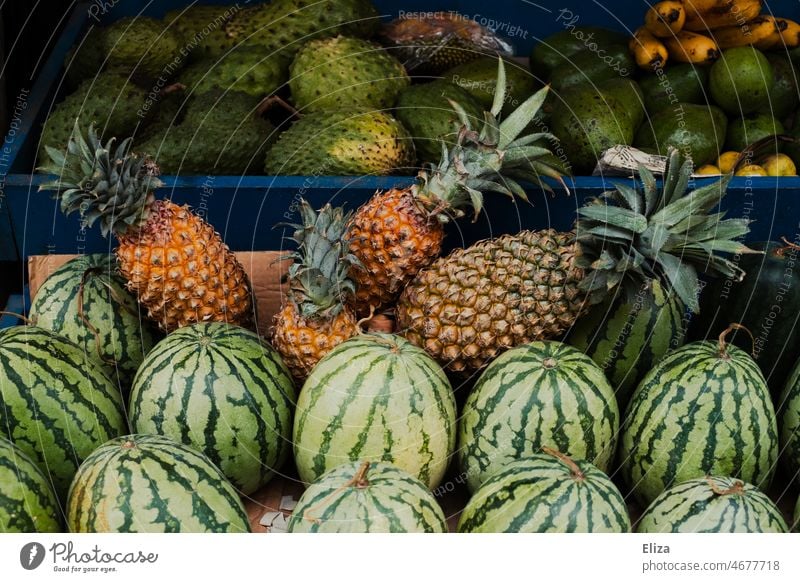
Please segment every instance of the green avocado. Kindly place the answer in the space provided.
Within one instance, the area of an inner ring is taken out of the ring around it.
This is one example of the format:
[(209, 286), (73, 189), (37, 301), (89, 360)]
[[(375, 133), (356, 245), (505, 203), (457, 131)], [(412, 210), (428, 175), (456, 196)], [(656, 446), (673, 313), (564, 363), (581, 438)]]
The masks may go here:
[(774, 73), (770, 63), (762, 52), (751, 46), (726, 49), (717, 61), (711, 66), (709, 81), (710, 92), (713, 99), (724, 111), (731, 115), (738, 116), (762, 110), (769, 110), (769, 95), (774, 83)]
[(551, 120), (551, 128), (554, 135), (559, 139), (572, 167), (573, 174), (588, 174), (594, 169), (598, 156), (605, 150), (615, 145), (631, 145), (635, 130), (631, 114), (625, 111), (625, 106), (618, 96), (603, 93), (589, 83), (563, 91), (553, 109)]
[(611, 96), (617, 99), (630, 119), (635, 133), (643, 121), (646, 113), (644, 103), (644, 97), (641, 89), (639, 85), (635, 80), (627, 78), (616, 78), (602, 82), (598, 86), (602, 94)]
[(639, 84), (643, 93), (646, 107), (650, 113), (656, 113), (678, 103), (706, 104), (708, 100), (708, 87), (709, 69), (686, 63), (670, 66), (662, 70), (664, 74), (650, 74), (639, 79)]
[(543, 80), (549, 80), (552, 73), (579, 51), (586, 49), (602, 50), (612, 45), (624, 45), (628, 42), (627, 36), (618, 32), (596, 27), (571, 27), (547, 37), (536, 43), (530, 58), (530, 66), (533, 73)]
[[(467, 91), (481, 103), (487, 111), (491, 108), (495, 92), (498, 68), (498, 59), (494, 57), (482, 57), (476, 60), (460, 65), (448, 70), (442, 75), (444, 79), (459, 86)], [(534, 76), (522, 65), (513, 61), (505, 60), (506, 83), (507, 87), (506, 100), (504, 112), (508, 113), (517, 107), (541, 86)]]
[(798, 102), (798, 96), (797, 73), (792, 63), (786, 54), (770, 53), (767, 58), (772, 67), (774, 75), (774, 84), (769, 93), (769, 98), (772, 115), (778, 119), (783, 119), (796, 109)]
[(740, 152), (751, 144), (764, 138), (773, 135), (781, 134), (785, 131), (782, 123), (768, 113), (750, 115), (730, 121), (725, 144), (727, 150)]
[(675, 147), (691, 155), (694, 165), (699, 166), (713, 162), (718, 156), (726, 135), (727, 119), (723, 112), (716, 106), (679, 103), (652, 116), (649, 121), (644, 123), (637, 133), (634, 145), (641, 149), (656, 150), (664, 156), (669, 147)]
[(572, 55), (570, 59), (554, 71), (550, 79), (551, 86), (557, 90), (562, 90), (588, 82), (597, 83), (610, 79), (631, 76), (635, 69), (635, 64), (626, 45), (612, 45), (600, 52), (584, 49)]

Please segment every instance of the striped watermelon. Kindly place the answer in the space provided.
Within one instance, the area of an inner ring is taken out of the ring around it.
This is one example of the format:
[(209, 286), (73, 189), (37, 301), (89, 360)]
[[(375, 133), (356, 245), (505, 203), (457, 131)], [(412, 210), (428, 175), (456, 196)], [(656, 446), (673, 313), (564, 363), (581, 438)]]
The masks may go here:
[(627, 533), (631, 527), (626, 505), (620, 493), (607, 475), (586, 461), (577, 461), (546, 448), (546, 453), (535, 454), (508, 464), (486, 481), (469, 501), (459, 520), (458, 531), (462, 533)]
[(799, 497), (795, 507), (794, 515), (793, 520), (794, 520), (793, 531), (800, 533), (800, 497)]
[(646, 510), (637, 527), (638, 533), (782, 533), (788, 530), (780, 511), (766, 495), (754, 486), (729, 477), (703, 477), (683, 482), (661, 493)]
[(63, 498), (80, 463), (98, 446), (109, 439), (125, 433), (127, 429), (120, 392), (106, 373), (75, 344), (47, 330), (31, 326), (17, 326), (0, 331), (0, 435), (5, 435), (30, 457), (52, 481), (57, 494)]
[(707, 475), (734, 476), (766, 489), (770, 482), (777, 455), (777, 433), (775, 413), (763, 375), (752, 358), (739, 348), (724, 344), (724, 337), (719, 343), (705, 342), (690, 343), (666, 356), (643, 380), (635, 392), (628, 407), (620, 450), (623, 476), (642, 505), (647, 505), (672, 484)]
[(358, 461), (344, 464), (329, 471), (308, 487), (300, 499), (289, 522), (289, 533), (445, 533), (447, 529), (444, 514), (434, 497), (421, 481), (390, 464), (380, 462)]
[(164, 435), (198, 448), (216, 464), (243, 494), (252, 493), (268, 482), (289, 454), (292, 425), (292, 415), (296, 394), (289, 372), (276, 352), (254, 333), (243, 328), (223, 323), (203, 323), (181, 328), (171, 333), (149, 353), (136, 376), (131, 393), (129, 411), (132, 428), (136, 433)]
[(42, 533), (62, 531), (60, 521), (61, 511), (55, 495), (49, 482), (32, 460), (10, 441), (0, 436), (0, 533)]
[(67, 526), (72, 533), (112, 532), (133, 533), (200, 533), (249, 532), (249, 524), (243, 505), (235, 490), (222, 473), (201, 452), (166, 437), (151, 435), (128, 435), (107, 442), (90, 455), (81, 466), (70, 489), (67, 505)]
[(332, 468), (349, 461), (364, 460), (389, 462), (415, 476), (433, 489), (442, 479), (454, 447), (456, 424), (454, 396), (448, 380), (441, 368), (427, 353), (399, 336), (384, 334), (364, 334), (342, 343), (321, 360), (307, 380), (299, 396), (294, 426), (294, 448), (296, 464), (302, 480), (310, 484)]
[(781, 450), (790, 475), (800, 482), (800, 361), (791, 373), (779, 401), (779, 408), (781, 408), (780, 428), (781, 432)]
[(684, 316), (685, 308), (676, 294), (667, 292), (657, 280), (650, 280), (632, 301), (625, 296), (592, 307), (588, 314), (580, 318), (569, 332), (565, 341), (591, 357), (604, 371), (616, 393), (620, 406), (624, 406), (641, 379), (668, 351), (683, 345), (685, 334)]
[(116, 265), (113, 256), (102, 254), (90, 254), (72, 259), (53, 272), (39, 289), (31, 304), (30, 317), (36, 325), (55, 332), (73, 341), (100, 363), (116, 370), (121, 385), (126, 391), (130, 386), (134, 375), (145, 355), (156, 342), (156, 333), (153, 327), (139, 312), (139, 305), (136, 299), (125, 287), (125, 280), (116, 273)]
[(474, 491), (495, 472), (513, 461), (539, 452), (542, 446), (549, 446), (576, 458), (589, 460), (602, 470), (607, 470), (614, 453), (619, 425), (619, 411), (613, 391), (602, 371), (592, 360), (573, 347), (554, 341), (538, 341), (507, 351), (490, 364), (477, 381), (464, 406), (459, 425), (458, 458), (470, 489)]

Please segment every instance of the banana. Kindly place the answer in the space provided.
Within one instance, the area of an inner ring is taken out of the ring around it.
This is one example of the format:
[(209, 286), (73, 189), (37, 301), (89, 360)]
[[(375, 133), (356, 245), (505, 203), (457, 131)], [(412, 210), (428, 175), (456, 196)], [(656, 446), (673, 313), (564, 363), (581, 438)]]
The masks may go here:
[[(761, 43), (767, 43), (774, 38), (776, 31), (780, 32), (781, 23), (777, 21), (774, 17), (765, 15), (766, 16), (760, 16), (742, 25), (730, 26), (714, 30), (713, 35), (720, 48), (724, 49)], [(786, 20), (781, 26), (788, 27)]]
[(782, 33), (788, 26), (788, 22), (784, 19), (775, 18), (775, 23), (768, 35), (760, 39), (753, 43), (754, 47), (762, 51), (765, 51), (776, 47), (782, 43)]
[(800, 45), (800, 24), (794, 21), (786, 19), (777, 19), (786, 22), (786, 28), (780, 32), (781, 38), (777, 46), (782, 46), (784, 45), (788, 48), (794, 48)]
[(686, 13), (682, 2), (675, 0), (665, 0), (655, 4), (646, 12), (645, 19), (645, 26), (655, 37), (668, 37), (678, 32), (683, 28), (686, 18)]
[(681, 31), (672, 37), (663, 40), (669, 52), (670, 57), (679, 62), (698, 63), (709, 63), (715, 60), (719, 57), (719, 48), (716, 42), (710, 37), (687, 31)]
[(729, 0), (729, 1), (708, 11), (689, 17), (688, 15), (683, 29), (693, 31), (703, 31), (738, 25), (742, 25), (746, 22), (755, 18), (760, 14), (762, 7), (762, 0)]
[(668, 52), (666, 46), (645, 27), (640, 27), (630, 40), (628, 46), (635, 59), (637, 64), (640, 68), (651, 69), (664, 66), (668, 59)]
[(726, 7), (730, 7), (734, 4), (735, 0), (683, 0), (687, 20), (693, 20), (697, 19), (699, 15), (707, 13), (713, 10), (720, 10), (724, 11)]

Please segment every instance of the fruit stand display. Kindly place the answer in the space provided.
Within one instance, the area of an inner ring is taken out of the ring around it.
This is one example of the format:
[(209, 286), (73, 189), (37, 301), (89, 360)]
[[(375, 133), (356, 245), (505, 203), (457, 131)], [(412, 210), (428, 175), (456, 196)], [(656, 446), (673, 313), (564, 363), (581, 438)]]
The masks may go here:
[(552, 10), (524, 2), (509, 16), (475, 2), (453, 2), (432, 13), (428, 2), (272, 0), (268, 3), (191, 5), (176, 0), (138, 15), (127, 2), (76, 7), (30, 96), (23, 133), (11, 141), (0, 228), (16, 244), (4, 246), (0, 260), (23, 261), (30, 285), (10, 297), (0, 324), (0, 531), (297, 532), (785, 532), (796, 526), (800, 448), (800, 310), (796, 264), (800, 245), (800, 94), (800, 31), (789, 2), (750, 0), (667, 0), (627, 15), (624, 29), (605, 10), (580, 4)]

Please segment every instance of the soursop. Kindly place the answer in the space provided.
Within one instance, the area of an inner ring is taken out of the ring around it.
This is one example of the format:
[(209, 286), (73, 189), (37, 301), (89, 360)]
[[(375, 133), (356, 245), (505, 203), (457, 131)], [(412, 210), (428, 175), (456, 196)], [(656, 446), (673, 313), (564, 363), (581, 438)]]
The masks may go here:
[(344, 107), (363, 107), (381, 109), (390, 108), (401, 90), (410, 84), (410, 79), (402, 64), (381, 47), (362, 39), (340, 36), (328, 39), (319, 39), (308, 42), (297, 54), (291, 66), (289, 83), (296, 108), (305, 111), (317, 111), (325, 109), (340, 109)]
[(186, 8), (173, 10), (167, 13), (164, 18), (164, 23), (175, 30), (180, 37), (184, 46), (189, 51), (189, 59), (193, 61), (222, 56), (235, 45), (235, 40), (228, 37), (225, 31), (225, 26), (228, 20), (239, 10), (238, 5), (231, 6), (211, 5), (193, 5)]
[(237, 47), (230, 52), (216, 59), (199, 61), (190, 65), (179, 74), (178, 80), (192, 92), (203, 93), (213, 89), (222, 89), (242, 92), (257, 97), (264, 97), (272, 94), (287, 81), (288, 71), (284, 60), (268, 54), (257, 47)]
[(99, 47), (105, 57), (105, 67), (129, 73), (136, 73), (150, 78), (171, 77), (182, 65), (187, 50), (183, 45), (183, 41), (177, 32), (158, 20), (146, 17), (125, 17), (102, 29), (99, 36)]

